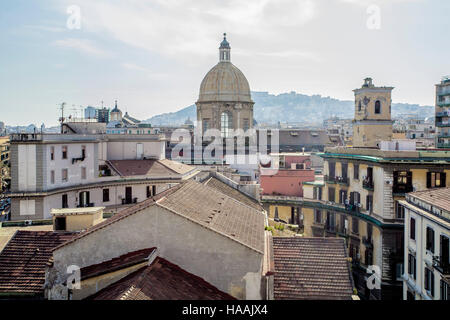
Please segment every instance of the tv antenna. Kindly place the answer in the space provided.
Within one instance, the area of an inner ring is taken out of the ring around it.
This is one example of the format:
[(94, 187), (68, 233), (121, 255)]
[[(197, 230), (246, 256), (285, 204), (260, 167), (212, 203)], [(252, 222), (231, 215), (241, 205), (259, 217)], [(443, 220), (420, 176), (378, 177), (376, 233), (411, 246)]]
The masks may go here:
[(61, 110), (61, 116), (59, 120), (62, 124), (63, 123), (65, 119), (64, 118), (64, 111), (66, 104), (65, 102), (62, 102), (60, 105), (59, 109)]

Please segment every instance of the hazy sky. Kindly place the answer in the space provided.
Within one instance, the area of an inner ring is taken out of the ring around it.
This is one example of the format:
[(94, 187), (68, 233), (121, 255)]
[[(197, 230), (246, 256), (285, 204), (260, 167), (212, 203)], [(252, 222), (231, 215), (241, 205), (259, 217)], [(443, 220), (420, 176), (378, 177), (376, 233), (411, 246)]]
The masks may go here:
[[(232, 62), (242, 70), (249, 81), (252, 90), (278, 93), (294, 91), (306, 94), (317, 94), (350, 100), (354, 99), (352, 89), (360, 87), (365, 76), (372, 76), (376, 85), (394, 86), (393, 101), (434, 105), (434, 86), (445, 75), (450, 73), (450, 0), (190, 0), (43, 0), (39, 1), (19, 0), (2, 0), (0, 6), (0, 120), (10, 125), (37, 124), (55, 125), (59, 116), (58, 103), (67, 102), (69, 114), (74, 104), (77, 108), (88, 105), (100, 106), (102, 99), (108, 107), (117, 99), (121, 109), (142, 120), (163, 112), (176, 111), (196, 101), (201, 80), (207, 72), (218, 60), (218, 48), (223, 32), (227, 32), (232, 49)], [(76, 21), (67, 11), (72, 4), (80, 8), (80, 29), (67, 27), (76, 26)], [(377, 25), (380, 20), (379, 29), (370, 29)], [(381, 10), (377, 21), (377, 8)]]

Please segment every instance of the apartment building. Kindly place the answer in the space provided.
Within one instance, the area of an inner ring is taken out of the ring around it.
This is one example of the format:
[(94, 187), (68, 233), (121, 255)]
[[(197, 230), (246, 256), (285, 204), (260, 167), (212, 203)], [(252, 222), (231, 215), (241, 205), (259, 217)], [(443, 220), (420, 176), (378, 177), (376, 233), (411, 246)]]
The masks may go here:
[(442, 79), (441, 83), (436, 85), (436, 116), (435, 120), (436, 130), (436, 148), (450, 148), (450, 88), (450, 77), (448, 76)]
[(303, 197), (303, 182), (310, 181), (314, 181), (314, 171), (311, 167), (311, 161), (310, 154), (306, 153), (283, 153), (275, 154), (270, 154), (270, 162), (260, 166), (260, 172), (259, 176), (261, 189), (261, 199), (270, 217), (276, 221), (298, 225), (302, 225), (300, 207), (298, 203)]
[(142, 201), (166, 189), (182, 180), (189, 178), (197, 172), (194, 168), (165, 159), (165, 141), (161, 135), (116, 135), (62, 134), (13, 134), (11, 138), (11, 220), (25, 220), (50, 219), (50, 209), (98, 206), (106, 206), (105, 212), (115, 212), (124, 206)]
[[(354, 140), (359, 147), (341, 147), (327, 148), (321, 156), (324, 160), (324, 182), (304, 183), (304, 198), (301, 204), (305, 236), (344, 237), (353, 263), (352, 269), (356, 286), (360, 295), (367, 299), (401, 299), (402, 295), (404, 211), (400, 203), (408, 192), (427, 190), (433, 188), (443, 188), (450, 185), (446, 178), (450, 173), (450, 151), (416, 150), (415, 142), (411, 140), (391, 140), (392, 128), (390, 122), (390, 102), (391, 88), (373, 86), (369, 77), (363, 86), (363, 90), (355, 90), (355, 110), (359, 119), (355, 123)], [(377, 268), (375, 276), (380, 283), (380, 287), (368, 288), (367, 280)]]
[(10, 158), (10, 150), (9, 137), (0, 137), (0, 192), (4, 191), (6, 190), (10, 180), (10, 170), (9, 166)]
[(405, 219), (404, 234), (405, 241), (404, 256), (405, 265), (403, 279), (403, 300), (450, 300), (450, 248), (449, 244), (450, 234), (450, 188), (440, 188), (411, 193), (401, 202), (404, 212)]

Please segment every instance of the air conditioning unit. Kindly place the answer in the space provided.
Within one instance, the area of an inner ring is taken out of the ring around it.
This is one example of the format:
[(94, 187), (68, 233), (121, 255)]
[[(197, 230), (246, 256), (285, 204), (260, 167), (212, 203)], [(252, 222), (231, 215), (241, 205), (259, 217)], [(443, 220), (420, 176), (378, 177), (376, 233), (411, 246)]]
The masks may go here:
[(32, 224), (32, 220), (25, 220), (25, 222), (24, 222), (26, 226), (31, 226)]

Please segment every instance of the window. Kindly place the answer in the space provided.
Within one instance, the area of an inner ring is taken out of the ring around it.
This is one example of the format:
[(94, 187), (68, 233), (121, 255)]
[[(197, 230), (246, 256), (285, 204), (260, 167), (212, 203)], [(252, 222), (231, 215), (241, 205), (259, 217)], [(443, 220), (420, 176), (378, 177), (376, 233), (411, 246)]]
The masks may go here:
[(406, 171), (394, 171), (393, 176), (394, 180), (393, 189), (393, 193), (406, 193), (411, 192), (413, 191), (412, 180), (412, 172)]
[(68, 147), (66, 146), (62, 146), (62, 159), (67, 159), (68, 155)]
[(328, 191), (328, 201), (335, 202), (335, 188), (330, 188), (329, 186)]
[(68, 180), (68, 169), (62, 169), (62, 182), (67, 182)]
[(434, 295), (434, 274), (432, 270), (428, 268), (425, 268), (424, 287), (425, 289), (429, 294), (432, 298)]
[(62, 208), (68, 208), (68, 196), (67, 194), (63, 194), (62, 197)]
[(320, 210), (315, 210), (314, 218), (314, 222), (320, 224), (322, 223), (322, 214)]
[(245, 118), (243, 122), (243, 129), (244, 131), (248, 131), (250, 127), (250, 123), (249, 119)]
[(354, 164), (353, 168), (354, 170), (354, 179), (357, 180), (359, 179), (359, 164)]
[(328, 174), (331, 179), (334, 179), (335, 177), (335, 163), (333, 162), (328, 162), (329, 173)]
[(432, 228), (428, 227), (426, 229), (426, 250), (431, 251), (429, 252), (434, 253), (434, 231)]
[(89, 207), (90, 205), (90, 193), (89, 191), (79, 192), (79, 207)]
[(313, 190), (313, 198), (318, 200), (322, 200), (322, 188), (320, 187), (314, 187)]
[(359, 222), (357, 218), (352, 218), (352, 233), (357, 234), (359, 234)]
[(401, 205), (398, 201), (395, 202), (395, 206), (396, 218), (399, 219), (404, 219), (405, 213), (405, 207)]
[(86, 156), (86, 146), (82, 146), (81, 149), (81, 156), (84, 160)]
[(81, 167), (81, 179), (86, 179), (86, 167)]
[(52, 160), (54, 160), (54, 155), (55, 149), (53, 145), (51, 148), (50, 146), (50, 160), (54, 161)]
[(411, 217), (410, 220), (410, 239), (415, 240), (416, 228), (415, 219)]
[(450, 300), (450, 285), (446, 282), (444, 280), (440, 280), (441, 297), (439, 298), (442, 300)]
[(336, 222), (335, 219), (335, 213), (331, 212), (327, 212), (326, 229), (329, 231), (335, 231)]
[(226, 138), (230, 137), (230, 129), (231, 131), (233, 127), (232, 124), (232, 115), (227, 112), (223, 112), (221, 115), (221, 135)]
[(56, 217), (55, 220), (55, 230), (64, 231), (66, 230), (66, 217)]
[(371, 249), (366, 249), (365, 252), (365, 263), (367, 266), (371, 266), (373, 263), (373, 253)]
[(209, 119), (203, 119), (202, 124), (202, 128), (204, 134), (209, 128)]
[(381, 103), (378, 99), (375, 103), (375, 114), (380, 114), (381, 112)]
[(443, 171), (442, 173), (436, 172), (428, 172), (427, 175), (427, 188), (432, 188), (445, 187), (446, 185), (446, 175)]
[(415, 281), (416, 279), (416, 259), (414, 255), (410, 254), (408, 254), (408, 273)]
[(359, 101), (358, 106), (358, 111), (361, 111), (362, 107), (361, 101)]
[(366, 198), (366, 210), (371, 213), (373, 208), (373, 196), (371, 195), (367, 195)]
[(147, 186), (146, 188), (147, 198), (151, 197), (156, 195), (156, 186), (154, 185), (152, 186)]
[(53, 170), (51, 170), (50, 175), (50, 180), (51, 184), (54, 184), (55, 182), (55, 171)]
[(449, 242), (450, 242), (448, 237), (444, 235), (440, 235), (440, 268), (448, 270), (450, 263), (450, 249)]
[(109, 193), (109, 189), (103, 189), (103, 202), (109, 202), (110, 200)]
[(342, 178), (346, 179), (348, 176), (348, 164), (346, 163), (342, 163), (341, 168)]
[(339, 203), (341, 204), (345, 204), (345, 203), (347, 199), (347, 191), (345, 190), (340, 190), (339, 193)]

